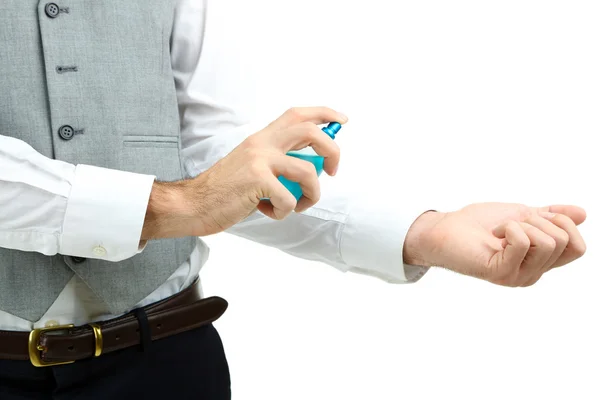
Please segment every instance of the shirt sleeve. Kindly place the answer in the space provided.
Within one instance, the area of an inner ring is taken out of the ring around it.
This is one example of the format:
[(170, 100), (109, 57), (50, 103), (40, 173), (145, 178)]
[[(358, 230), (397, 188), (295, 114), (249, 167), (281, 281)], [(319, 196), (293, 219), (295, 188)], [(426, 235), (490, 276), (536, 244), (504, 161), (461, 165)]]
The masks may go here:
[(145, 214), (154, 177), (84, 165), (74, 165), (45, 157), (23, 141), (10, 137), (0, 135), (0, 247), (49, 255), (59, 254), (90, 258), (99, 258), (117, 262), (139, 253), (139, 243)]
[[(195, 0), (178, 0), (172, 38), (172, 61), (182, 125), (182, 154), (187, 174), (194, 177), (207, 169), (260, 127), (243, 117), (250, 114), (244, 107), (252, 102), (248, 84), (242, 78), (248, 76), (248, 71), (243, 71), (238, 66), (249, 63), (239, 59), (241, 53), (234, 47), (237, 40), (234, 33), (223, 29), (219, 22), (221, 16), (226, 17), (227, 10), (219, 9), (215, 3)], [(324, 190), (319, 204), (302, 213), (296, 213), (281, 221), (275, 221), (257, 212), (226, 232), (275, 248), (300, 258), (323, 262), (340, 270), (364, 274), (395, 283), (415, 282), (425, 274), (428, 268), (406, 265), (402, 258), (404, 240), (412, 222), (428, 208), (404, 208), (398, 204), (382, 205), (379, 199), (373, 204), (373, 200), (338, 190)]]

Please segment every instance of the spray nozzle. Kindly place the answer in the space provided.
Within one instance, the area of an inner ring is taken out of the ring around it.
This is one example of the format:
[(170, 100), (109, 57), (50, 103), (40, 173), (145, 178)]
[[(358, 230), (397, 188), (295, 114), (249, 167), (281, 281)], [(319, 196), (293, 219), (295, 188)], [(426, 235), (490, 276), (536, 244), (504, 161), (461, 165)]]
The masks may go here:
[(331, 122), (325, 127), (321, 129), (327, 134), (333, 139), (334, 139), (336, 134), (338, 133), (341, 128), (342, 127), (340, 123), (336, 122)]

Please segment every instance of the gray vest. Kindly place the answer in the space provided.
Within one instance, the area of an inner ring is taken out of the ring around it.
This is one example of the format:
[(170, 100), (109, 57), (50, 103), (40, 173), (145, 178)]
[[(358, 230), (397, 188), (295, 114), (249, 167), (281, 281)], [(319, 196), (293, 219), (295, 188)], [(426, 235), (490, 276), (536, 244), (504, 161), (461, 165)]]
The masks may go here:
[[(60, 0), (56, 2), (33, 0), (0, 0), (0, 134), (21, 139), (45, 156), (75, 164), (84, 164), (154, 175), (164, 182), (183, 178), (180, 154), (179, 115), (170, 60), (170, 44), (175, 0)], [(84, 281), (113, 314), (126, 312), (161, 285), (189, 256), (195, 244), (195, 238), (151, 241), (144, 252), (122, 262), (115, 263), (92, 259), (80, 260), (64, 255), (49, 256), (0, 248), (0, 309), (31, 321), (39, 320), (75, 274)]]

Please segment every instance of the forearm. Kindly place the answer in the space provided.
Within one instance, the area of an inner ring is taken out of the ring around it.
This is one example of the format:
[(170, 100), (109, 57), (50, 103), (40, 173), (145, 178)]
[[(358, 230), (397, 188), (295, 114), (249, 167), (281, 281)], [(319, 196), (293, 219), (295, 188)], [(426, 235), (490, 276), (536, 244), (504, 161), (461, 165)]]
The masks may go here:
[(294, 213), (282, 221), (275, 221), (258, 213), (231, 228), (227, 232), (282, 251), (299, 258), (323, 262), (342, 271), (353, 272), (376, 277), (392, 283), (414, 282), (422, 276), (426, 270), (410, 263), (413, 259), (403, 259), (403, 246), (410, 226), (426, 208), (410, 206), (398, 207), (395, 199), (390, 196), (383, 196), (374, 203), (372, 196), (345, 190), (343, 182), (339, 184), (333, 184), (323, 188), (320, 201), (313, 207), (302, 213)]

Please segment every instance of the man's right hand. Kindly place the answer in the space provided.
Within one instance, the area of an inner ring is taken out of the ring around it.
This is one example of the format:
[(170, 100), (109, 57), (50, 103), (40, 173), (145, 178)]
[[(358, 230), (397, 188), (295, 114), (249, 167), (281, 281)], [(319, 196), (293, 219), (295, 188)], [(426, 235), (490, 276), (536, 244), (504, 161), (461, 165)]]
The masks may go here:
[[(175, 182), (155, 182), (151, 194), (141, 240), (190, 236), (205, 236), (223, 231), (241, 221), (257, 210), (274, 219), (283, 219), (293, 211), (301, 212), (314, 205), (320, 198), (320, 188), (315, 168), (311, 163), (286, 155), (287, 151), (297, 150), (310, 146), (320, 155), (324, 157), (324, 171), (330, 175), (336, 174), (341, 151), (331, 138), (316, 125), (332, 122), (346, 123), (348, 119), (344, 115), (325, 107), (307, 108), (292, 108), (262, 130), (250, 136), (230, 153), (205, 172), (193, 179)], [(299, 183), (304, 195), (298, 202), (276, 177), (281, 176)], [(267, 197), (271, 201), (260, 201)]]

